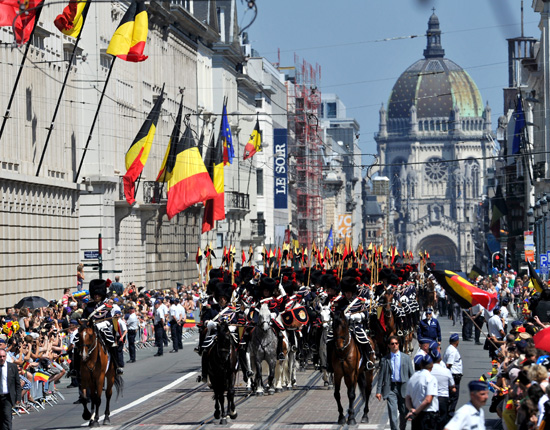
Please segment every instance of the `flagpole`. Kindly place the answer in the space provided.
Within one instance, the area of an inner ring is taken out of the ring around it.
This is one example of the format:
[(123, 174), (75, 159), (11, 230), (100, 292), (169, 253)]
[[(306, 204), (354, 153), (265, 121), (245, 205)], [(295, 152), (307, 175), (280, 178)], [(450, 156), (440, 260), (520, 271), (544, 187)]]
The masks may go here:
[(71, 69), (71, 67), (76, 56), (76, 52), (81, 36), (85, 23), (85, 19), (82, 24), (81, 30), (76, 39), (65, 76), (62, 86), (54, 112), (50, 125), (48, 128), (48, 132), (44, 146), (39, 163), (36, 173), (36, 176), (39, 176), (40, 171), (45, 155), (52, 132), (54, 128), (54, 125), (56, 118), (61, 102), (66, 85)]
[(35, 32), (40, 14), (41, 14), (43, 4), (42, 2), (35, 16), (35, 24), (32, 30), (23, 55), (16, 78), (10, 97), (3, 119), (2, 124), (0, 130), (0, 140), (1, 140), (5, 127), (7, 121), (10, 116), (11, 106), (13, 102), (18, 83), (22, 74), (24, 64), (26, 61), (30, 47), (32, 38)]
[(79, 165), (79, 166), (74, 178), (74, 183), (77, 183), (80, 174), (84, 159), (86, 155), (93, 133), (102, 103), (106, 90), (108, 82), (109, 82), (114, 63), (115, 63), (116, 57), (113, 57), (107, 76), (105, 82), (104, 87), (99, 100), (98, 107), (97, 107), (85, 146), (83, 152)]

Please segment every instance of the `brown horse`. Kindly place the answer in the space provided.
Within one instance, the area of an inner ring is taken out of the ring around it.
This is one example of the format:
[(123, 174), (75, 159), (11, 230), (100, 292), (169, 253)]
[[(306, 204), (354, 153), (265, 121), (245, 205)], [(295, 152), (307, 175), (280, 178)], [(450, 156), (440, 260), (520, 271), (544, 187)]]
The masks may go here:
[[(101, 404), (101, 396), (106, 381), (106, 390), (105, 388), (106, 401), (105, 416), (103, 424), (110, 424), (110, 401), (112, 394), (113, 384), (117, 390), (117, 395), (122, 394), (123, 388), (123, 380), (121, 376), (116, 374), (116, 370), (113, 361), (109, 357), (106, 347), (100, 338), (95, 327), (85, 326), (80, 326), (79, 331), (78, 352), (81, 358), (80, 366), (81, 384), (85, 398), (91, 399), (91, 410), (88, 409), (87, 402), (84, 402), (84, 411), (81, 417), (85, 420), (90, 420), (89, 427), (99, 427), (99, 408)], [(95, 415), (92, 419), (92, 417), (95, 410)]]
[(360, 349), (350, 332), (349, 326), (342, 312), (340, 315), (334, 315), (332, 327), (333, 331), (334, 345), (331, 359), (334, 372), (334, 397), (337, 403), (338, 411), (339, 415), (338, 420), (338, 424), (342, 425), (346, 423), (346, 419), (344, 414), (340, 396), (340, 389), (342, 378), (344, 379), (347, 389), (348, 399), (349, 400), (347, 425), (356, 425), (354, 406), (356, 388), (358, 384), (365, 404), (363, 416), (361, 420), (362, 423), (367, 423), (369, 410), (368, 403), (372, 388), (372, 384), (374, 373), (374, 368), (367, 370), (366, 362), (374, 363), (376, 357), (372, 341), (369, 337), (369, 341), (371, 346), (369, 356), (361, 359)]

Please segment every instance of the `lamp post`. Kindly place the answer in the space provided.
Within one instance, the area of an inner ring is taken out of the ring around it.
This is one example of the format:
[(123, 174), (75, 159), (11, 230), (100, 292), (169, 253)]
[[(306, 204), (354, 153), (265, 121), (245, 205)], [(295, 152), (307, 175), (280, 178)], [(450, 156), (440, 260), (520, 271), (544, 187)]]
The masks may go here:
[(541, 232), (542, 228), (541, 229), (542, 219), (542, 209), (541, 200), (540, 198), (536, 201), (535, 208), (535, 259), (536, 267), (539, 268), (538, 254), (540, 253), (540, 249), (542, 246), (542, 236)]
[(546, 253), (547, 251), (547, 232), (546, 234), (547, 226), (547, 215), (549, 211), (548, 201), (548, 197), (546, 194), (541, 198), (542, 220), (542, 229), (541, 233), (542, 239), (541, 243), (543, 247), (541, 251)]

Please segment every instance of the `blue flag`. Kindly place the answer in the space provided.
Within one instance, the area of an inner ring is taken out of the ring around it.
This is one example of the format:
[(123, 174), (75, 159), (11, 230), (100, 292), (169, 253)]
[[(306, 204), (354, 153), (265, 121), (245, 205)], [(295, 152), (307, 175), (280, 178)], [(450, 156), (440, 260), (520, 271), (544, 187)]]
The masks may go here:
[(514, 114), (515, 120), (515, 124), (513, 140), (512, 147), (512, 154), (515, 154), (519, 153), (522, 141), (521, 137), (522, 137), (526, 124), (524, 112), (522, 106), (522, 102), (521, 95), (518, 95), (518, 100), (515, 113)]
[(224, 165), (231, 164), (235, 155), (233, 146), (231, 130), (227, 116), (226, 106), (224, 103), (223, 109), (221, 129), (220, 132), (222, 136), (223, 142), (223, 150), (224, 148), (223, 157)]
[(325, 247), (329, 249), (331, 252), (333, 249), (333, 234), (332, 225), (325, 243)]

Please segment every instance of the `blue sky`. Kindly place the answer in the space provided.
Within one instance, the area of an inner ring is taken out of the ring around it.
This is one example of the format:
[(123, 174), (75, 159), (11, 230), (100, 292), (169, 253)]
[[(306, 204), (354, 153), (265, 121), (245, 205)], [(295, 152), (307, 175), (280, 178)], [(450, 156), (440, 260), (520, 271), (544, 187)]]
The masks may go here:
[[(439, 18), (442, 32), (442, 43), (446, 56), (465, 69), (476, 82), (484, 102), (488, 101), (492, 109), (494, 129), (498, 118), (503, 112), (502, 88), (508, 85), (506, 38), (521, 36), (520, 0), (340, 0), (256, 0), (259, 15), (248, 31), (250, 42), (257, 51), (271, 62), (277, 62), (277, 49), (281, 51), (281, 66), (293, 66), (295, 53), (312, 65), (319, 64), (321, 68), (320, 90), (324, 93), (336, 93), (347, 107), (347, 116), (355, 118), (361, 126), (360, 146), (363, 153), (377, 152), (373, 135), (378, 129), (378, 112), (382, 102), (386, 105), (395, 81), (406, 68), (422, 57), (426, 42), (427, 23), (434, 7)], [(524, 35), (539, 38), (541, 33), (538, 27), (540, 15), (533, 12), (530, 0), (524, 0)], [(244, 11), (246, 2), (239, 5), (239, 24), (246, 25), (252, 14)], [(378, 41), (382, 39), (406, 37), (389, 41)], [(369, 163), (373, 158), (363, 157), (364, 162)], [(408, 38), (414, 34), (421, 37)]]

